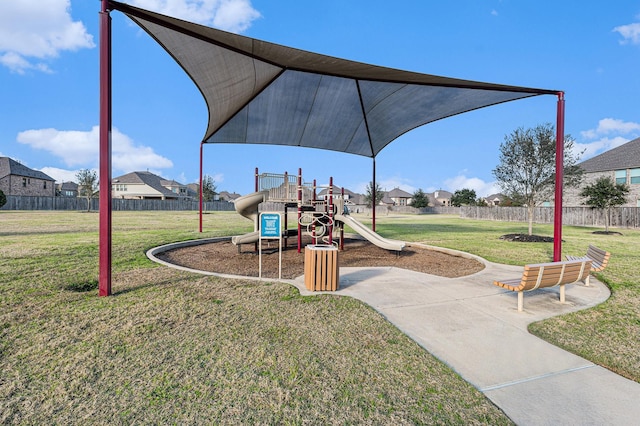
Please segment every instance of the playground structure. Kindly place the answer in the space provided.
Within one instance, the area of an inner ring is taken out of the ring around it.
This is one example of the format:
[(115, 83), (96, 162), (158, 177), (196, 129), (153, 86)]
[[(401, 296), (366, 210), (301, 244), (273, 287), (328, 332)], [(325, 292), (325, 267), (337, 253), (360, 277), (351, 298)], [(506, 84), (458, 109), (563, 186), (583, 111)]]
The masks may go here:
[[(282, 233), (287, 247), (288, 237), (297, 236), (297, 249), (299, 254), (302, 248), (302, 235), (311, 236), (313, 244), (321, 243), (338, 246), (340, 250), (344, 250), (344, 228), (345, 224), (367, 240), (379, 247), (388, 250), (399, 252), (404, 249), (405, 242), (385, 238), (376, 233), (349, 215), (343, 188), (339, 194), (334, 193), (333, 177), (328, 180), (327, 195), (318, 199), (317, 192), (318, 187), (315, 180), (311, 183), (304, 183), (302, 177), (302, 170), (298, 168), (298, 175), (266, 173), (260, 174), (255, 168), (255, 192), (239, 197), (235, 202), (236, 212), (253, 221), (255, 229), (249, 233), (232, 237), (232, 241), (240, 252), (242, 244), (256, 243), (259, 239), (259, 214), (261, 204), (268, 202), (278, 204), (283, 211), (285, 228)], [(288, 229), (288, 213), (290, 209), (295, 209), (297, 217), (297, 229)]]

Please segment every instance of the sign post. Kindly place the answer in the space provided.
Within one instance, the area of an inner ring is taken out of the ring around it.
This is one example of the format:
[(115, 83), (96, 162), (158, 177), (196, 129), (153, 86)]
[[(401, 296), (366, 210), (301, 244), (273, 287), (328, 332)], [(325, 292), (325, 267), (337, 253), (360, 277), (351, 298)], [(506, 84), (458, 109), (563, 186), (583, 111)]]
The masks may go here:
[(260, 218), (259, 222), (260, 226), (259, 257), (259, 277), (262, 278), (262, 239), (278, 239), (279, 263), (279, 270), (278, 279), (281, 279), (282, 265), (282, 240), (281, 213), (277, 212), (264, 212), (260, 214)]

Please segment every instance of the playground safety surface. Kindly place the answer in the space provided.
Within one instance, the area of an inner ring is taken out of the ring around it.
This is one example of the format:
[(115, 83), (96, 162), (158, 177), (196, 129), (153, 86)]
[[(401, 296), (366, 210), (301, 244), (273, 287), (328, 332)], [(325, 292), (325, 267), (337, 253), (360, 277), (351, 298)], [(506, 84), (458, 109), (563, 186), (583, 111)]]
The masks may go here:
[[(398, 253), (380, 248), (366, 241), (353, 238), (345, 238), (344, 249), (338, 254), (340, 267), (396, 267), (439, 276), (451, 278), (466, 276), (482, 270), (485, 266), (475, 259), (458, 256), (417, 246), (410, 246)], [(242, 252), (238, 253), (238, 248), (229, 241), (221, 241), (194, 246), (178, 248), (161, 253), (158, 257), (167, 262), (194, 269), (218, 273), (257, 277), (259, 273), (259, 256), (253, 244), (246, 244), (241, 247)], [(296, 238), (292, 238), (282, 254), (282, 278), (293, 279), (304, 274), (304, 247), (312, 241), (304, 239), (302, 253), (297, 252)], [(262, 277), (278, 277), (278, 243), (265, 241), (262, 244)]]

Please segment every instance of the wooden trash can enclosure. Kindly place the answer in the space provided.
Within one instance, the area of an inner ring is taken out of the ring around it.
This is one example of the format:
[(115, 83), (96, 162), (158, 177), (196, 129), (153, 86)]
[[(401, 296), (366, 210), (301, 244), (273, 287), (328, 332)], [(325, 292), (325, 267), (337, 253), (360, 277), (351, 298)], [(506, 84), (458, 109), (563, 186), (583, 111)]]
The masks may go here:
[(304, 279), (307, 290), (314, 291), (337, 291), (339, 283), (338, 249), (330, 245), (306, 245), (305, 250)]

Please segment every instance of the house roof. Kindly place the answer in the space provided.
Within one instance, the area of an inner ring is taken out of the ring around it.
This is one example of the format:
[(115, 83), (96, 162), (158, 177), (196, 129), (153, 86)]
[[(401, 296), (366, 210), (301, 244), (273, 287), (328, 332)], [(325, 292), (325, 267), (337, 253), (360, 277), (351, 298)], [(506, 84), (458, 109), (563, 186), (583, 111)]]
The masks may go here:
[(168, 180), (147, 171), (136, 171), (112, 179), (112, 183), (127, 184), (137, 184), (146, 185), (164, 195), (176, 197), (176, 194), (162, 185), (162, 182), (168, 182)]
[(393, 190), (389, 191), (386, 195), (391, 198), (411, 198), (414, 196), (413, 195), (399, 188), (394, 188)]
[(40, 171), (34, 170), (8, 157), (0, 157), (0, 178), (10, 175), (33, 178), (50, 181), (56, 181), (46, 174)]
[(505, 195), (501, 193), (494, 193), (496, 194), (492, 194), (484, 198), (487, 200), (497, 200), (495, 199), (502, 201), (505, 199)]
[(172, 56), (191, 78), (202, 93), (209, 111), (209, 120), (203, 139), (205, 143), (264, 144), (311, 147), (373, 157), (399, 136), (422, 125), (476, 109), (533, 96), (548, 94), (558, 95), (558, 91), (472, 81), (399, 70), (330, 57), (242, 36), (170, 17), (111, 0), (109, 6), (124, 13), (146, 31)]
[[(341, 194), (343, 188), (335, 185), (333, 187), (333, 193), (334, 195), (339, 194)], [(344, 189), (344, 193), (350, 197), (353, 197), (357, 195), (357, 194), (352, 191), (345, 188)], [(328, 193), (328, 188), (324, 188), (316, 195), (321, 196), (323, 196)]]
[(66, 181), (68, 182), (62, 182), (59, 186), (60, 190), (66, 190), (77, 191), (79, 187), (80, 186), (76, 183), (71, 181)]
[(585, 172), (589, 173), (607, 171), (640, 167), (640, 138), (638, 138), (582, 162), (578, 164)]
[(448, 199), (452, 198), (453, 194), (451, 192), (444, 190), (440, 190), (442, 189), (434, 191), (431, 195), (435, 198), (442, 199)]
[(241, 195), (237, 193), (231, 193), (227, 191), (221, 191), (219, 194), (219, 198), (222, 200), (231, 201), (236, 199), (240, 197)]
[(163, 186), (180, 187), (180, 186), (184, 187), (185, 185), (178, 182), (174, 180), (169, 180), (161, 178), (160, 182)]

